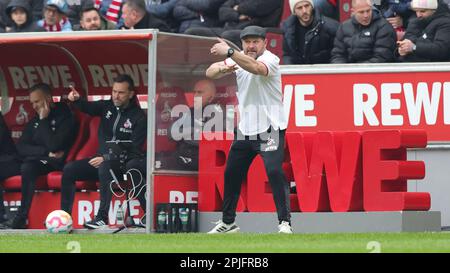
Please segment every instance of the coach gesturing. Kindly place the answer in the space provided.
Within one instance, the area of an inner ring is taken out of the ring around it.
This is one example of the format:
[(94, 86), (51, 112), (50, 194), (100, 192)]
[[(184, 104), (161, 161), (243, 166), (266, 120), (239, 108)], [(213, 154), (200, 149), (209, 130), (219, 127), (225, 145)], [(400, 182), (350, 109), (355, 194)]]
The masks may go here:
[(224, 178), (224, 192), (223, 213), (222, 220), (208, 233), (226, 233), (239, 231), (239, 227), (235, 224), (236, 208), (242, 183), (253, 160), (258, 154), (262, 157), (272, 190), (278, 216), (279, 223), (278, 227), (280, 233), (292, 233), (290, 221), (289, 186), (281, 167), (284, 156), (285, 132), (287, 124), (282, 102), (281, 79), (278, 57), (266, 49), (267, 42), (265, 29), (257, 26), (250, 26), (242, 30), (240, 37), (242, 41), (243, 52), (236, 51), (228, 45), (225, 41), (221, 40), (210, 49), (212, 55), (228, 57), (223, 61), (212, 64), (206, 71), (206, 76), (213, 79), (217, 79), (232, 73), (236, 74), (237, 79), (240, 120), (227, 160)]

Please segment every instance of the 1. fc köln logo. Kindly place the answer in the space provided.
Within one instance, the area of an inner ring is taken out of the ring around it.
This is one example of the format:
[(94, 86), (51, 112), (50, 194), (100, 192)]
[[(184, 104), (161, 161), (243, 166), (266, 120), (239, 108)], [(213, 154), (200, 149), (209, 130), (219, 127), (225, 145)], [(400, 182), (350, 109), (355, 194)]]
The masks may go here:
[(132, 124), (130, 120), (128, 119), (127, 119), (123, 126), (124, 126), (124, 128), (130, 129), (132, 126)]

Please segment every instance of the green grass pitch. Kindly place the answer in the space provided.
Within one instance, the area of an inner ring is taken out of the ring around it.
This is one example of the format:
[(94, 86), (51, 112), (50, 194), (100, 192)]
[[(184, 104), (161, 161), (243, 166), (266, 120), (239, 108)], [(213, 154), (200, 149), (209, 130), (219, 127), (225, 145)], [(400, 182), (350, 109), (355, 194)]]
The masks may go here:
[(251, 233), (211, 235), (198, 233), (186, 234), (0, 234), (0, 253), (42, 253), (65, 253), (75, 251), (83, 253), (215, 253), (300, 253), (307, 252), (318, 253), (351, 252), (368, 253), (374, 251), (385, 253), (392, 252), (450, 252), (450, 232), (441, 232), (431, 233), (425, 232), (423, 233), (362, 233), (354, 234), (346, 233), (324, 234), (294, 234), (290, 235), (274, 234), (259, 234)]

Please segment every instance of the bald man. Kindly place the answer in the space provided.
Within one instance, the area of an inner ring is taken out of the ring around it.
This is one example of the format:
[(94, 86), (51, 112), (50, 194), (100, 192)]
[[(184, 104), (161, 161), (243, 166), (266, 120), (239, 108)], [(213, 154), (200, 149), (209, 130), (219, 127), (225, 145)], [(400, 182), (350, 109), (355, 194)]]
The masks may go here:
[[(184, 110), (176, 111), (171, 110), (173, 115), (181, 117), (173, 124), (169, 133), (171, 138), (178, 141), (177, 145), (177, 149), (174, 155), (176, 163), (174, 167), (177, 169), (194, 171), (198, 171), (198, 158), (199, 140), (203, 131), (205, 131), (205, 124), (215, 121), (220, 123), (213, 127), (215, 131), (225, 131), (225, 114), (222, 107), (218, 102), (216, 96), (216, 87), (213, 81), (208, 79), (203, 79), (196, 82), (193, 89), (194, 95), (194, 106), (188, 109), (186, 106)], [(207, 127), (213, 129), (210, 125)]]
[(342, 23), (337, 32), (332, 52), (331, 63), (381, 63), (394, 61), (394, 53), (396, 46), (396, 34), (392, 26), (387, 20), (383, 18), (378, 10), (374, 8), (371, 0), (353, 0), (351, 9), (352, 13), (352, 17)]

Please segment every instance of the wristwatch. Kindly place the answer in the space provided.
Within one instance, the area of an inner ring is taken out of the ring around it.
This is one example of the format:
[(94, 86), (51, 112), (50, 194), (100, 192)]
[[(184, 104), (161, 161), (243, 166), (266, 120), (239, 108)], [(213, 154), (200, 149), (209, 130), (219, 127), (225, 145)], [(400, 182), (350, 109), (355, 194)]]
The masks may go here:
[(412, 51), (415, 51), (417, 47), (415, 44), (414, 44), (412, 48)]
[(230, 58), (234, 53), (234, 49), (230, 47), (227, 52), (227, 57)]

